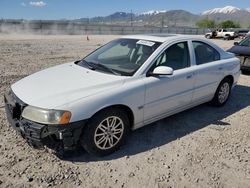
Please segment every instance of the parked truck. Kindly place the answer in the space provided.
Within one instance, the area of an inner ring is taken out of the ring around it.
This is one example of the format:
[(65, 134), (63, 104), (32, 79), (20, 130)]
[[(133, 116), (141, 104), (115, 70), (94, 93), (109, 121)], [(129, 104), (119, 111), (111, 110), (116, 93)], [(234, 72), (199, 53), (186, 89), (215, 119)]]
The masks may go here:
[(216, 29), (218, 30), (214, 30), (210, 32), (207, 32), (205, 35), (205, 37), (209, 39), (216, 38), (222, 38), (226, 40), (232, 40), (230, 39), (234, 40), (232, 39), (237, 38), (237, 33), (234, 31), (229, 31), (225, 29)]

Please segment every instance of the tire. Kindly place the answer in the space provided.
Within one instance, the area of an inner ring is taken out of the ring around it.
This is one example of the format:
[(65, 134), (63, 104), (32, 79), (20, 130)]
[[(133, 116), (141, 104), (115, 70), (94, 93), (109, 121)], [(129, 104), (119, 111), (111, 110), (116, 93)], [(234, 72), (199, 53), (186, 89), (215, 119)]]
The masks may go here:
[(128, 116), (125, 113), (125, 112), (118, 108), (111, 108), (102, 111), (93, 116), (90, 120), (83, 132), (80, 142), (84, 149), (89, 153), (96, 156), (104, 156), (110, 154), (119, 149), (119, 148), (125, 141), (129, 133), (130, 128)]
[(226, 35), (225, 37), (224, 35), (224, 40), (228, 40), (228, 42), (231, 38), (230, 35)]
[(241, 74), (246, 75), (250, 75), (250, 71), (246, 70), (241, 70)]
[(214, 97), (211, 102), (212, 104), (213, 105), (219, 107), (224, 105), (228, 100), (231, 93), (231, 91), (232, 83), (230, 79), (226, 78), (223, 80), (222, 80), (218, 87), (214, 96)]
[(243, 70), (241, 70), (241, 74), (246, 75), (247, 73), (247, 71)]
[(206, 35), (205, 38), (210, 39), (212, 38), (211, 35)]

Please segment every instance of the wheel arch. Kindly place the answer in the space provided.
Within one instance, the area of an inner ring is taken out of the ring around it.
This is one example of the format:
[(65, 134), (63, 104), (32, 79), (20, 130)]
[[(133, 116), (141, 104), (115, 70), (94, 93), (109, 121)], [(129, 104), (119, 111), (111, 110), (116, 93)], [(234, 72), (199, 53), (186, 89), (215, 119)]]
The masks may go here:
[(93, 114), (91, 118), (95, 116), (96, 114), (100, 113), (105, 110), (110, 109), (120, 109), (125, 112), (128, 117), (130, 126), (130, 128), (131, 130), (134, 124), (134, 114), (131, 108), (126, 105), (122, 104), (113, 104), (115, 105), (106, 106), (100, 109), (95, 113)]
[(224, 79), (221, 79), (221, 80), (218, 84), (214, 93), (215, 96), (216, 92), (216, 91), (221, 83), (226, 79), (229, 79), (232, 85), (233, 85), (234, 81), (234, 77), (231, 75), (227, 75), (222, 78)]
[(213, 98), (210, 102), (212, 105), (217, 106), (223, 106), (225, 104), (229, 97), (231, 90), (229, 90), (229, 93), (226, 100), (220, 103), (219, 104), (218, 97), (218, 90), (221, 84), (226, 81), (228, 82), (229, 81), (231, 85), (231, 89), (234, 82), (234, 77), (231, 75), (226, 75), (220, 82), (218, 85), (213, 97)]
[(220, 83), (224, 80), (227, 79), (229, 79), (232, 85), (234, 82), (234, 77), (232, 75), (228, 75), (226, 76), (222, 79)]

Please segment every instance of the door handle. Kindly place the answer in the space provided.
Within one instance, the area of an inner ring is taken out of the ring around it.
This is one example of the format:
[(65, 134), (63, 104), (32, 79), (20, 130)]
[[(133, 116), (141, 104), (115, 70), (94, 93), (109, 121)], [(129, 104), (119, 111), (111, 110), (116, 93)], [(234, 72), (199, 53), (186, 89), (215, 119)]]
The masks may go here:
[(219, 67), (218, 70), (223, 70), (223, 67)]
[(190, 75), (186, 76), (186, 79), (188, 79), (192, 78), (193, 75)]

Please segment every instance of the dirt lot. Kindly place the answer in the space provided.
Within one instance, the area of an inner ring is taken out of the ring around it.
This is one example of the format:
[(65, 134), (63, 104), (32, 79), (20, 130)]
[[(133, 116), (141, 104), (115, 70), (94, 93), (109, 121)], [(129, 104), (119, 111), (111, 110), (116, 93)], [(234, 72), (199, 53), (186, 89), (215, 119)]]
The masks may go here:
[[(79, 59), (100, 45), (116, 37), (117, 36), (90, 36), (90, 41), (86, 41), (86, 36), (10, 36), (0, 35), (0, 187), (47, 187), (51, 186), (60, 187), (200, 187), (204, 188), (209, 187), (250, 187), (250, 76), (242, 75), (227, 104), (221, 108), (215, 108), (205, 104), (165, 119), (135, 131), (131, 135), (126, 145), (117, 152), (104, 158), (96, 158), (83, 151), (79, 153), (75, 153), (65, 160), (60, 160), (48, 150), (36, 150), (32, 148), (8, 126), (3, 106), (3, 95), (6, 88), (12, 83), (28, 75), (40, 70), (54, 65)], [(215, 40), (216, 43), (226, 49), (232, 45), (234, 41)]]

